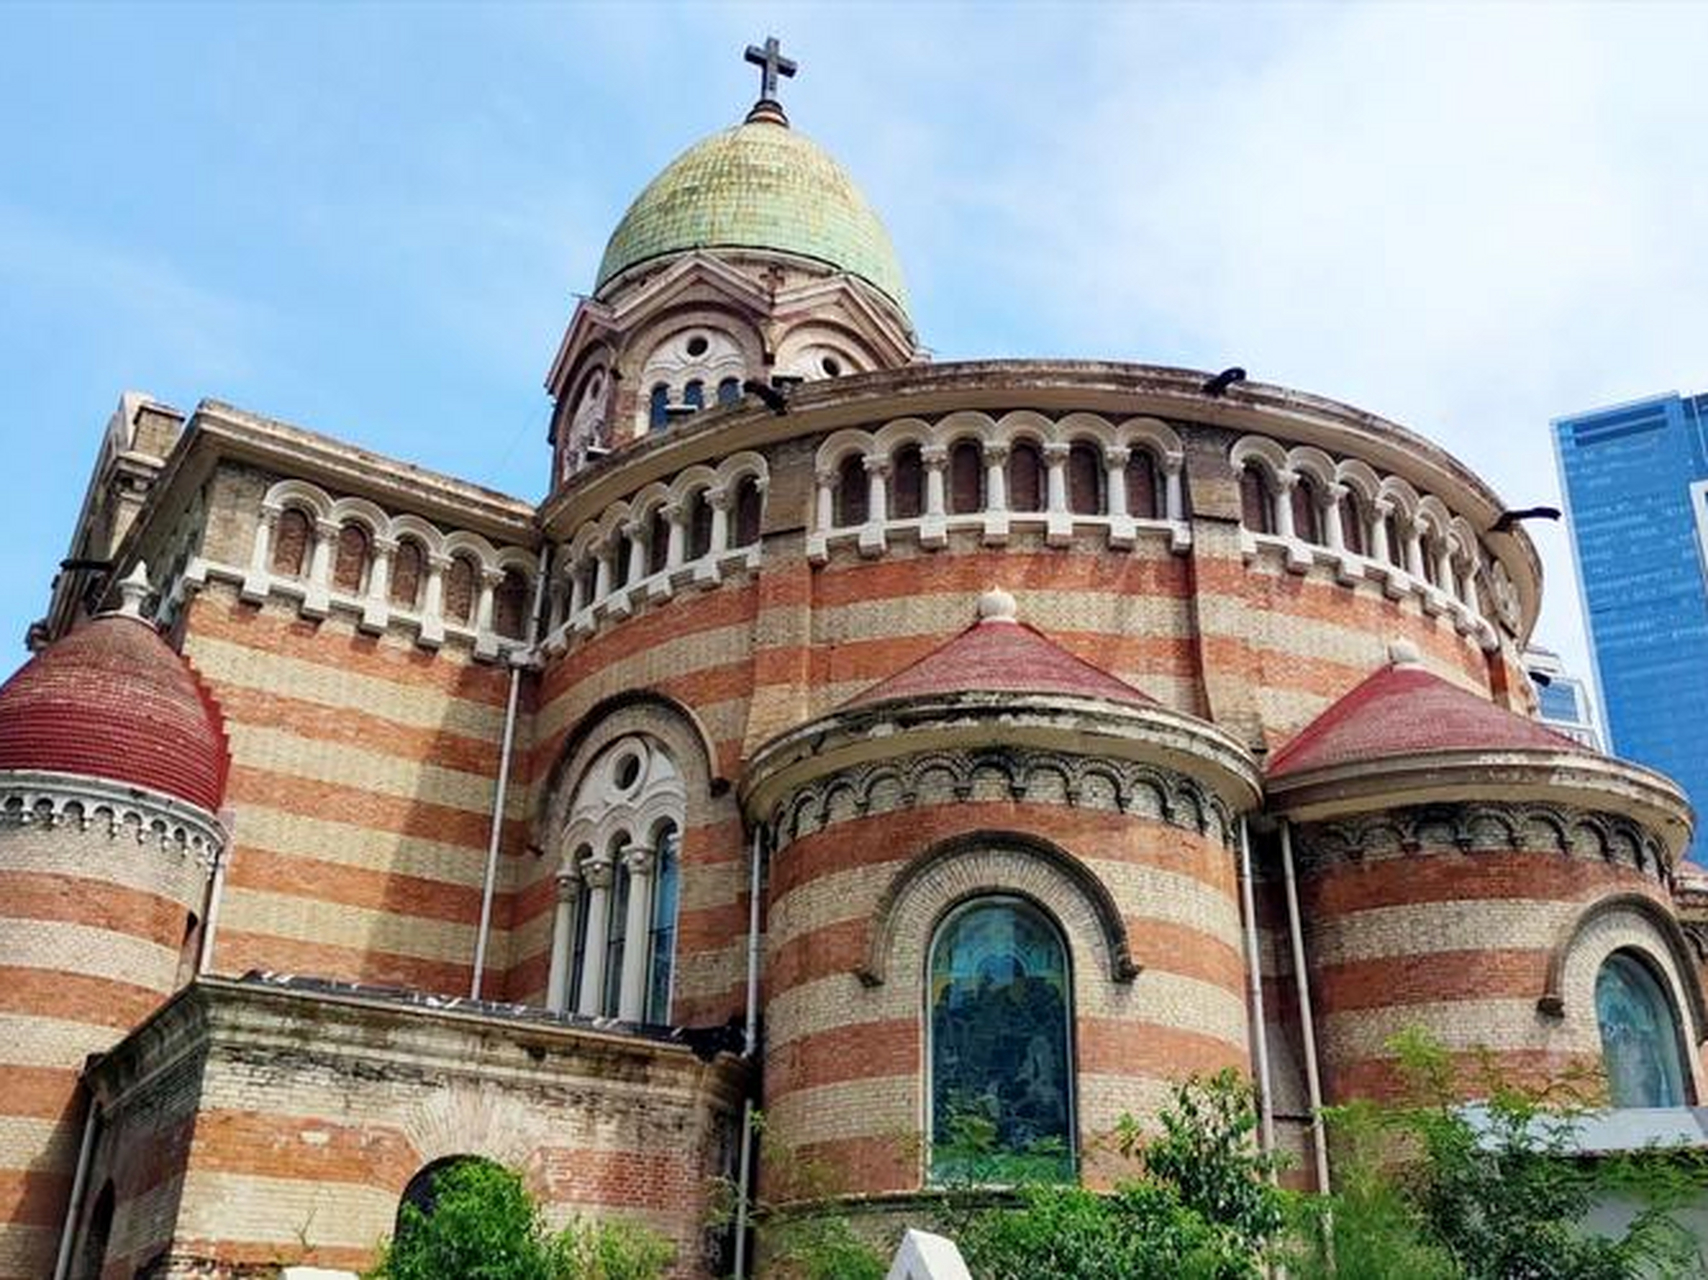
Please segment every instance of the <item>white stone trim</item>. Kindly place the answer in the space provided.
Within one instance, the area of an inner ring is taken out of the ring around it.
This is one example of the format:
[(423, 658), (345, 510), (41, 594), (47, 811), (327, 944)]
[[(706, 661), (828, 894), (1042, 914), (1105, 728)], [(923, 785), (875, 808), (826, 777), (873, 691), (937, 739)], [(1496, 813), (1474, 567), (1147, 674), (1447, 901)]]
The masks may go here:
[(74, 825), (84, 831), (104, 828), (110, 838), (131, 837), (139, 844), (156, 843), (163, 849), (187, 852), (209, 873), (225, 843), (225, 832), (215, 816), (185, 802), (137, 785), (107, 779), (35, 770), (0, 770), (0, 825), (57, 827)]

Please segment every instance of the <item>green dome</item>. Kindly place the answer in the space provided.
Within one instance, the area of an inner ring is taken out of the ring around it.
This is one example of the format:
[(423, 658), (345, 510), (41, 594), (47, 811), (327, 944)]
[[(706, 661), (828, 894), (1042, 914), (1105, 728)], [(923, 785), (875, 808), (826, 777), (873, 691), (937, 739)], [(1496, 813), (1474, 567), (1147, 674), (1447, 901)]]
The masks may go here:
[(745, 248), (775, 250), (817, 260), (867, 281), (905, 309), (906, 295), (899, 263), (887, 232), (845, 170), (815, 143), (785, 125), (762, 121), (746, 123), (705, 138), (678, 157), (638, 195), (610, 239), (600, 265), (595, 292), (624, 269), (660, 256), (700, 248)]

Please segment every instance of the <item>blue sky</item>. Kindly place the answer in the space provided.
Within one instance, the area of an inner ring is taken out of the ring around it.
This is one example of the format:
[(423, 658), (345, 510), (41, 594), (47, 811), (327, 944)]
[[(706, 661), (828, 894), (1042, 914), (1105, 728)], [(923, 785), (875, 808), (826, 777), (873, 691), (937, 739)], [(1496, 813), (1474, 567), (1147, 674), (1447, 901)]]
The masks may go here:
[[(1065, 355), (1249, 368), (1253, 376), (1329, 395), (1396, 419), (1445, 444), (1521, 505), (1556, 495), (1549, 417), (1665, 389), (1708, 390), (1708, 96), (1699, 88), (1708, 6), (1162, 5), (299, 5), (68, 5), (0, 8), (0, 375), (9, 394), (7, 453), (16, 480), (0, 513), (0, 641), (16, 657), (66, 543), (101, 429), (121, 390), (139, 388), (182, 408), (216, 397), (529, 498), (546, 480), (544, 373), (579, 290), (589, 288), (605, 237), (642, 184), (689, 142), (740, 117), (755, 93), (744, 45), (774, 31), (803, 69), (784, 91), (794, 122), (844, 161), (887, 221), (907, 270), (916, 324), (938, 358)], [(1574, 584), (1562, 535), (1539, 534), (1551, 579), (1540, 637), (1582, 661)]]

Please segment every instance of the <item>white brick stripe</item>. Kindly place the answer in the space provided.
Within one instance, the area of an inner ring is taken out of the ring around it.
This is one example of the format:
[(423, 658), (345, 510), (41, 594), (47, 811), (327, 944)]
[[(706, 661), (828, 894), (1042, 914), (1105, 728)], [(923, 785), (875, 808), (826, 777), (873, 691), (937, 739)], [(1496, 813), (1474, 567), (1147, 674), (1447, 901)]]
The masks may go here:
[(0, 964), (106, 979), (114, 978), (163, 992), (173, 989), (180, 959), (178, 951), (137, 937), (82, 924), (14, 918), (0, 920)]

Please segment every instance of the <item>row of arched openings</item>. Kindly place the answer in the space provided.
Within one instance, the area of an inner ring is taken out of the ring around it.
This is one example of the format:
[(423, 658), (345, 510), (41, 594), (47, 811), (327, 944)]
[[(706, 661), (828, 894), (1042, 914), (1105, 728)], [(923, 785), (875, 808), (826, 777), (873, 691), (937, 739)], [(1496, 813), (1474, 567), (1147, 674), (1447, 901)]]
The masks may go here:
[[(654, 432), (666, 429), (671, 422), (672, 389), (668, 383), (660, 382), (653, 385), (649, 394), (648, 427)], [(697, 412), (707, 406), (707, 383), (701, 379), (691, 379), (684, 384), (678, 405)], [(733, 404), (742, 398), (741, 381), (735, 377), (726, 377), (717, 382), (714, 394), (718, 405)]]
[[(763, 508), (763, 495), (756, 476), (744, 474), (735, 485), (729, 516), (728, 550), (749, 548), (759, 543)], [(698, 560), (712, 553), (714, 513), (706, 488), (688, 494), (683, 515), (685, 563)], [(644, 526), (643, 578), (662, 572), (668, 567), (670, 534), (669, 521), (662, 506), (654, 508)], [(633, 584), (633, 538), (629, 532), (619, 529), (610, 539), (610, 590), (621, 590)], [(598, 600), (598, 559), (588, 555), (573, 570), (579, 581), (579, 599), (590, 604)]]
[[(371, 536), (362, 524), (352, 521), (341, 526), (333, 548), (329, 584), (332, 590), (358, 598), (368, 593), (374, 560)], [(301, 580), (309, 574), (315, 525), (307, 512), (291, 505), (280, 512), (273, 535), (270, 570), (278, 577)], [(391, 555), (386, 595), (391, 606), (414, 613), (423, 607), (429, 570), (428, 554), (421, 542), (405, 534)], [(481, 569), (472, 553), (453, 553), (443, 581), (440, 614), (448, 622), (469, 626), (475, 625)], [(515, 568), (506, 568), (493, 593), (493, 630), (505, 638), (524, 639), (530, 598), (528, 577)]]
[[(1108, 515), (1111, 509), (1109, 492), (1110, 474), (1102, 445), (1088, 439), (1071, 442), (1065, 461), (1066, 509), (1075, 515)], [(989, 472), (982, 443), (970, 437), (955, 441), (948, 447), (945, 477), (945, 503), (948, 514), (975, 514), (989, 506)], [(1002, 465), (1007, 511), (1040, 513), (1048, 509), (1047, 466), (1041, 446), (1023, 439), (1012, 444)], [(907, 443), (891, 455), (887, 515), (894, 519), (918, 518), (927, 512), (926, 468), (920, 445)], [(1141, 519), (1160, 518), (1165, 509), (1156, 460), (1147, 450), (1134, 446), (1115, 482), (1124, 486), (1126, 514)], [(869, 485), (864, 454), (844, 456), (837, 471), (835, 523), (844, 528), (864, 524), (870, 516)]]

